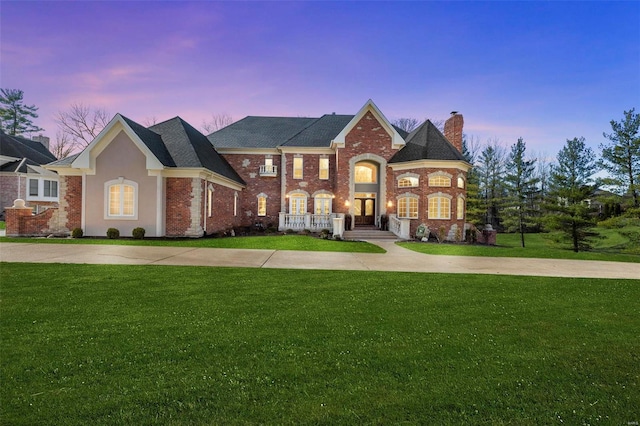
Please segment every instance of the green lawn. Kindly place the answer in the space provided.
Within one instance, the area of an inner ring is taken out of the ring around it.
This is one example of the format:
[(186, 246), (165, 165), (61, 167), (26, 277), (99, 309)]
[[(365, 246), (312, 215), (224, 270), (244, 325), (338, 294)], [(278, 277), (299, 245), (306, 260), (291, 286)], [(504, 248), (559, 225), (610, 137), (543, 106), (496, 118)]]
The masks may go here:
[(0, 230), (2, 230), (6, 229), (6, 223), (4, 221), (0, 221)]
[(116, 245), (165, 246), (247, 249), (261, 249), (284, 250), (311, 251), (382, 253), (386, 251), (375, 245), (364, 242), (325, 240), (312, 235), (276, 235), (274, 236), (253, 236), (217, 238), (179, 239), (143, 239), (139, 240), (131, 239), (83, 238), (78, 239), (68, 238), (14, 238), (0, 237), (0, 242), (11, 242), (53, 244), (93, 244)]
[(601, 229), (600, 232), (603, 237), (597, 240), (593, 250), (588, 252), (581, 252), (575, 253), (565, 246), (554, 241), (553, 235), (547, 234), (525, 234), (525, 248), (521, 247), (520, 234), (507, 234), (501, 233), (497, 235), (497, 246), (455, 244), (447, 244), (412, 242), (398, 243), (403, 247), (419, 252), (429, 254), (476, 256), (495, 257), (517, 257), (592, 260), (616, 261), (640, 263), (640, 247), (635, 246), (614, 230)]
[(500, 276), (142, 266), (30, 264), (0, 264), (2, 316), (0, 324), (0, 425), (190, 424), (622, 424), (640, 420), (640, 280), (611, 280)]

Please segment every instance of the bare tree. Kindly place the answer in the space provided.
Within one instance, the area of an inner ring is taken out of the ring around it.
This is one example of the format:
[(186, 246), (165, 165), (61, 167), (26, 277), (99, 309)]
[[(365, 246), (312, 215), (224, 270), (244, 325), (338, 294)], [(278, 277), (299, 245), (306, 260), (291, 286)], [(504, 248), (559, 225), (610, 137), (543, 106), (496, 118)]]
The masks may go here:
[(91, 142), (110, 121), (110, 114), (103, 108), (96, 108), (80, 103), (73, 103), (67, 111), (60, 111), (56, 116), (55, 120), (59, 127), (60, 131), (67, 135), (77, 148), (83, 148), (90, 144)]
[(209, 134), (221, 129), (233, 123), (234, 121), (232, 117), (225, 113), (220, 114), (212, 114), (211, 120), (207, 121), (203, 121), (202, 126), (201, 126), (205, 133), (205, 134)]
[(59, 130), (56, 133), (56, 141), (51, 145), (50, 150), (56, 158), (60, 159), (65, 158), (72, 154), (77, 148), (76, 144), (72, 141), (70, 135)]
[(420, 124), (421, 124), (419, 120), (414, 118), (400, 118), (393, 121), (392, 124), (397, 127), (409, 133), (416, 129)]
[(152, 116), (150, 117), (146, 117), (143, 121), (143, 125), (146, 127), (150, 127), (158, 123), (158, 120), (156, 116)]

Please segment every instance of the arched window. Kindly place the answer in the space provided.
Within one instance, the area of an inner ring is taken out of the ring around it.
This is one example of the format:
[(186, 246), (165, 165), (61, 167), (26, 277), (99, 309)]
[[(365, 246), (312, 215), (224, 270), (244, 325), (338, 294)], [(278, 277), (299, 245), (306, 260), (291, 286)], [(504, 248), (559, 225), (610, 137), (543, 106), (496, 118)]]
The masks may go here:
[(296, 193), (298, 192), (289, 194), (289, 214), (301, 215), (306, 213), (306, 207), (307, 195), (304, 193)]
[(465, 186), (465, 181), (463, 177), (462, 176), (458, 176), (457, 181), (457, 187), (460, 188), (464, 188)]
[(333, 195), (325, 193), (321, 193), (314, 196), (314, 210), (315, 214), (320, 215), (328, 215), (332, 213), (332, 201)]
[(418, 197), (412, 194), (408, 194), (399, 198), (398, 199), (398, 218), (418, 218)]
[(417, 187), (419, 182), (418, 178), (414, 177), (403, 177), (398, 180), (398, 187)]
[(257, 212), (258, 217), (259, 216), (266, 216), (267, 212), (267, 195), (263, 193), (262, 193), (257, 196), (258, 205)]
[(137, 207), (138, 184), (135, 182), (121, 178), (105, 182), (105, 219), (137, 219), (138, 214)]
[(457, 209), (457, 213), (456, 215), (458, 220), (464, 219), (465, 211), (465, 201), (464, 197), (460, 196), (457, 199), (457, 206), (456, 211)]
[(441, 193), (429, 196), (428, 201), (428, 219), (450, 219), (451, 207), (451, 197)]
[(376, 165), (372, 163), (366, 162), (360, 162), (355, 165), (355, 183), (377, 183), (377, 173), (378, 169)]
[(429, 176), (428, 181), (428, 185), (431, 187), (450, 187), (451, 185), (451, 177), (443, 174), (434, 174)]

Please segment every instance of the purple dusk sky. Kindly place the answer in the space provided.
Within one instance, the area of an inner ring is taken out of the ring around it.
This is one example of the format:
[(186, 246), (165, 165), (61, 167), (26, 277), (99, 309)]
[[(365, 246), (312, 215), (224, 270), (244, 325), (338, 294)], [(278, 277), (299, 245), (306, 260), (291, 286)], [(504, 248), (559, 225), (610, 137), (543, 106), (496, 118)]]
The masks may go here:
[(179, 115), (197, 128), (213, 114), (227, 113), (237, 120), (249, 115), (316, 117), (326, 113), (354, 114), (371, 98), (391, 121), (402, 117), (445, 119), (453, 109), (465, 114), (465, 132), (484, 141), (495, 137), (508, 146), (523, 136), (530, 153), (556, 154), (568, 138), (583, 136), (594, 150), (603, 141), (602, 132), (610, 132), (609, 120), (621, 120), (624, 111), (640, 105), (640, 2), (158, 2), (152, 1), (130, 2), (3, 1), (0, 5), (1, 87), (23, 89), (26, 103), (39, 106), (37, 123), (53, 141), (56, 134), (55, 114), (75, 102), (105, 108), (112, 114), (119, 112), (142, 124), (153, 117), (160, 121)]

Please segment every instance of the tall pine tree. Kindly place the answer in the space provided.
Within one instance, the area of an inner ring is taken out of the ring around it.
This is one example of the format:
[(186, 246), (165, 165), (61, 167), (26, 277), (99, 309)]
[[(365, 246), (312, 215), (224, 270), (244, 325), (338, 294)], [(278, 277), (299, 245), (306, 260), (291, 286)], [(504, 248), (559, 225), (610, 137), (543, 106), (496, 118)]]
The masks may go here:
[(532, 206), (536, 205), (535, 200), (539, 192), (537, 186), (538, 180), (535, 176), (535, 159), (527, 160), (525, 155), (526, 149), (526, 145), (522, 138), (519, 138), (516, 144), (512, 145), (507, 164), (507, 172), (505, 179), (507, 193), (502, 214), (504, 219), (503, 223), (508, 230), (520, 233), (521, 239), (521, 246), (525, 248), (525, 239), (524, 234), (533, 223), (533, 213)]
[(24, 94), (22, 90), (14, 89), (0, 89), (0, 124), (3, 131), (11, 135), (21, 135), (26, 133), (42, 131), (43, 129), (33, 124), (32, 120), (38, 117), (36, 111), (39, 109), (33, 105), (24, 105), (23, 98)]
[(630, 194), (634, 208), (640, 207), (640, 114), (634, 113), (635, 109), (624, 112), (624, 119), (619, 122), (612, 120), (610, 124), (613, 130), (612, 134), (602, 133), (610, 142), (600, 145), (602, 156), (599, 165), (610, 174), (610, 178), (606, 180), (606, 183), (619, 187), (621, 191)]
[(593, 199), (596, 188), (595, 181), (591, 178), (597, 170), (595, 157), (592, 150), (585, 146), (584, 138), (575, 138), (567, 141), (557, 157), (558, 162), (551, 174), (551, 182), (547, 207), (549, 211), (545, 218), (548, 225), (551, 229), (560, 230), (570, 242), (574, 252), (590, 249), (589, 238), (595, 235), (591, 230), (595, 225), (595, 220), (593, 212), (589, 205), (589, 200)]

